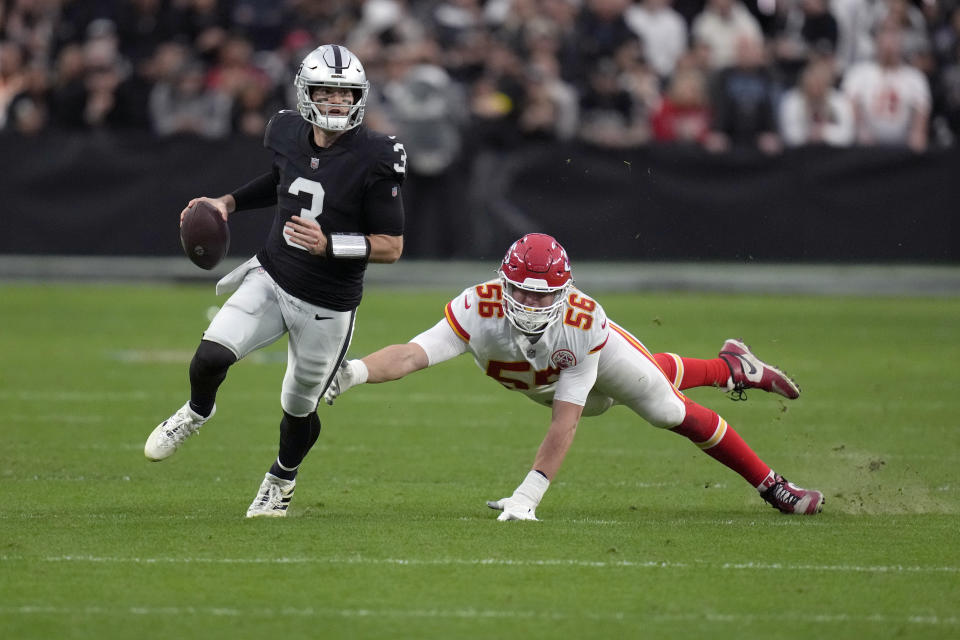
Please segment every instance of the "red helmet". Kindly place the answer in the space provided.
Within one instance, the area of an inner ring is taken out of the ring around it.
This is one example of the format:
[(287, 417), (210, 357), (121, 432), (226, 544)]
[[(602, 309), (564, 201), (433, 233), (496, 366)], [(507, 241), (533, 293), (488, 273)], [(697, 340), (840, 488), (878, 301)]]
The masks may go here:
[[(524, 236), (515, 242), (507, 251), (499, 270), (501, 281), (504, 287), (505, 313), (513, 325), (521, 331), (532, 334), (543, 333), (547, 327), (559, 318), (569, 287), (573, 284), (570, 264), (565, 250), (554, 238), (546, 234), (532, 233)], [(543, 307), (533, 307), (522, 305), (514, 299), (511, 293), (514, 288), (540, 293), (556, 292), (551, 304)]]

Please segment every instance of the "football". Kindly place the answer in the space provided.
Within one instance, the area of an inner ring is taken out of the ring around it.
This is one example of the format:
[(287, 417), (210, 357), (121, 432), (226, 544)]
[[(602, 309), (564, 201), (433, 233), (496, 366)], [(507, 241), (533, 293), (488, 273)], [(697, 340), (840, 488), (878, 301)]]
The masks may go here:
[(229, 246), (230, 238), (229, 227), (215, 207), (206, 201), (198, 201), (188, 209), (181, 222), (180, 231), (181, 244), (186, 255), (196, 265), (207, 270), (214, 268), (226, 256)]

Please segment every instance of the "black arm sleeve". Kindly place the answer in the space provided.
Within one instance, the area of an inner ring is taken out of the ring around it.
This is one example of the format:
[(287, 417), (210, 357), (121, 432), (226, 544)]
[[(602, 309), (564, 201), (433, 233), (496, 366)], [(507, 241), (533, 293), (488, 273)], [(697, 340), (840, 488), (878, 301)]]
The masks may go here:
[(363, 206), (366, 218), (366, 233), (402, 236), (404, 229), (404, 212), (399, 184), (396, 180), (382, 179), (375, 182), (366, 190)]
[(275, 165), (273, 170), (252, 180), (231, 193), (236, 203), (236, 211), (260, 208), (271, 206), (277, 204), (277, 186), (279, 182), (279, 173)]

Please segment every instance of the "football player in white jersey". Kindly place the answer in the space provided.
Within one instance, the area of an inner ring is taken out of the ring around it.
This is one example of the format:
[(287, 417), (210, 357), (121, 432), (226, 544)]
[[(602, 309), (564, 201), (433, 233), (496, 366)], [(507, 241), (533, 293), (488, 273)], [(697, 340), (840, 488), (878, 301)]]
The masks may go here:
[(387, 382), (469, 352), (481, 370), (508, 389), (520, 392), (552, 410), (550, 425), (527, 476), (511, 496), (487, 504), (501, 513), (498, 520), (536, 520), (535, 510), (569, 450), (581, 416), (599, 415), (615, 404), (626, 405), (652, 425), (686, 436), (706, 453), (741, 475), (767, 502), (784, 513), (814, 515), (822, 509), (823, 493), (794, 486), (764, 463), (721, 416), (687, 398), (680, 389), (716, 384), (742, 394), (745, 388), (758, 388), (795, 399), (801, 390), (783, 372), (757, 359), (742, 342), (728, 339), (717, 359), (700, 360), (669, 354), (652, 354), (632, 335), (607, 317), (600, 304), (574, 287), (568, 255), (555, 239), (545, 234), (529, 234), (516, 241), (506, 253), (496, 279), (468, 288), (446, 305), (444, 319), (406, 344), (390, 345), (361, 359), (345, 361), (324, 397), (329, 404), (350, 387), (367, 382)]

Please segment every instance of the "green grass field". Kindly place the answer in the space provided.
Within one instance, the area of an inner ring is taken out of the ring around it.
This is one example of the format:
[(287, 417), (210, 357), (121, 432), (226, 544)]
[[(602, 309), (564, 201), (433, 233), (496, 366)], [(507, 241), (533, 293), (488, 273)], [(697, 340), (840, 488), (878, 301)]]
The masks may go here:
[[(1, 638), (640, 638), (957, 638), (960, 634), (960, 433), (957, 427), (960, 349), (960, 300), (676, 295), (598, 295), (610, 315), (655, 350), (713, 358), (725, 337), (742, 336), (761, 357), (790, 371), (803, 387), (802, 399), (789, 403), (756, 391), (736, 404), (714, 389), (694, 390), (691, 397), (719, 411), (772, 466), (798, 484), (824, 489), (828, 499), (821, 516), (785, 517), (764, 504), (742, 480), (679, 436), (652, 428), (621, 407), (583, 422), (563, 469), (538, 510), (541, 522), (498, 523), (484, 501), (509, 495), (525, 474), (547, 426), (547, 412), (483, 376), (466, 356), (396, 383), (359, 387), (320, 412), (324, 432), (302, 469), (288, 519), (247, 521), (243, 515), (275, 453), (285, 346), (278, 344), (235, 366), (221, 390), (217, 416), (171, 460), (150, 464), (141, 452), (147, 434), (187, 399), (187, 365), (216, 299), (210, 286), (71, 286), (7, 285), (0, 288), (0, 627)], [(411, 337), (438, 320), (455, 289), (429, 292), (369, 290), (359, 314), (352, 356)]]

